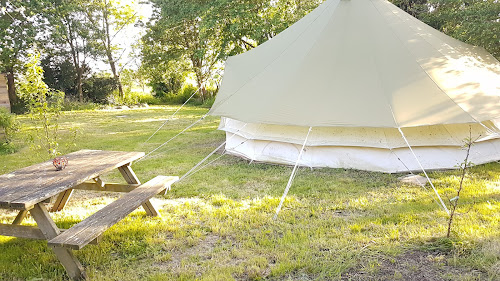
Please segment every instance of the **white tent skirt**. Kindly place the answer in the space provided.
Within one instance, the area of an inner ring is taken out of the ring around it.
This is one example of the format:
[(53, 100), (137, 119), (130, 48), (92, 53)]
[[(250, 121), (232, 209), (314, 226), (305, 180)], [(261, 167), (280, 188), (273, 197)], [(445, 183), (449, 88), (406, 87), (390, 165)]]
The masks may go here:
[[(498, 132), (497, 123), (492, 121), (481, 124), (458, 124), (414, 127), (402, 129), (418, 159), (416, 160), (397, 128), (333, 127), (313, 127), (298, 165), (309, 167), (345, 168), (392, 173), (415, 171), (421, 171), (418, 160), (426, 170), (447, 169), (455, 169), (465, 160), (466, 152), (463, 147), (466, 138), (471, 137), (476, 141), (471, 150), (469, 160), (476, 165), (500, 160), (500, 136), (493, 132)], [(219, 129), (226, 131), (226, 151), (231, 154), (255, 161), (291, 165), (295, 165), (309, 128), (297, 126), (289, 126), (245, 123), (229, 118), (222, 118)]]

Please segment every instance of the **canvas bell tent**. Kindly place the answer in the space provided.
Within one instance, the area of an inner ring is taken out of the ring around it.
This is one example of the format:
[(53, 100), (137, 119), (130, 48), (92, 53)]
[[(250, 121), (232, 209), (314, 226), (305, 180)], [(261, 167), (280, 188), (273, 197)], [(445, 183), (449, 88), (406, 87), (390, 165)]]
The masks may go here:
[(228, 59), (221, 87), (210, 114), (222, 116), (220, 128), (226, 132), (226, 151), (252, 160), (293, 165), (298, 160), (299, 165), (315, 167), (349, 168), (387, 172), (401, 172), (411, 170), (453, 168), (464, 160), (463, 140), (471, 134), (477, 141), (471, 152), (470, 161), (479, 164), (500, 159), (499, 119), (500, 115), (500, 63), (483, 49), (460, 42), (426, 25), (385, 0), (328, 0), (308, 15), (272, 39), (252, 50)]

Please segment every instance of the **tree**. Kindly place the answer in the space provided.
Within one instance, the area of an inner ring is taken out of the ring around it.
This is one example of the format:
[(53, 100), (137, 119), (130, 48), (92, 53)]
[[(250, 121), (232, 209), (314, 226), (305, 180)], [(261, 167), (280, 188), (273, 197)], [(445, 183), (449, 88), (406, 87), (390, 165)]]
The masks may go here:
[(496, 0), (390, 0), (396, 5), (410, 14), (420, 19), (434, 28), (443, 32), (450, 36), (467, 43), (485, 48), (489, 52), (498, 59), (500, 59), (500, 2)]
[(393, 4), (397, 6), (409, 14), (417, 18), (419, 18), (421, 14), (424, 14), (428, 12), (429, 8), (427, 4), (428, 0), (390, 0)]
[(213, 3), (205, 0), (193, 0), (189, 1), (177, 0), (170, 1), (164, 0), (154, 0), (153, 2), (156, 7), (156, 12), (153, 18), (153, 23), (148, 25), (148, 30), (146, 34), (142, 39), (142, 52), (145, 65), (151, 65), (156, 61), (162, 61), (163, 69), (167, 69), (171, 67), (169, 64), (173, 61), (180, 62), (188, 62), (188, 69), (195, 74), (196, 83), (200, 89), (202, 98), (206, 97), (206, 83), (213, 74), (217, 63), (221, 56), (221, 46), (222, 43), (219, 31), (216, 27), (208, 29), (203, 26), (202, 19)]
[(38, 1), (30, 0), (2, 0), (0, 7), (0, 72), (5, 72), (7, 76), (8, 93), (11, 105), (14, 109), (19, 101), (16, 92), (16, 71), (20, 66), (23, 56), (25, 56), (30, 47), (34, 42), (40, 26), (39, 15), (35, 12), (38, 7)]
[(84, 101), (82, 85), (86, 62), (92, 51), (88, 43), (90, 34), (89, 29), (90, 24), (85, 19), (85, 15), (82, 6), (87, 1), (81, 0), (45, 0), (43, 12), (45, 18), (48, 22), (47, 28), (48, 32), (47, 48), (52, 48), (53, 52), (62, 57), (70, 57), (74, 67), (75, 89), (80, 102)]
[(430, 10), (428, 13), (422, 15), (422, 20), (437, 29), (457, 39), (470, 44), (483, 47), (494, 56), (500, 60), (500, 2), (496, 0), (429, 0)]
[(221, 2), (217, 13), (211, 13), (212, 17), (211, 19), (212, 23), (219, 22), (224, 25), (224, 33), (227, 41), (233, 44), (243, 46), (242, 51), (250, 49), (265, 42), (278, 34), (303, 17), (318, 6), (324, 0), (278, 0), (274, 1), (262, 0), (241, 0), (237, 1), (225, 0)]
[[(114, 42), (114, 40), (119, 33), (127, 26), (136, 22), (138, 18), (137, 14), (133, 10), (130, 5), (125, 5), (116, 0), (94, 0), (88, 2), (86, 6), (86, 15), (88, 19), (92, 24), (91, 27), (93, 30), (94, 44), (94, 48), (102, 53), (106, 58), (106, 62), (109, 64), (113, 77), (117, 81), (120, 98), (124, 97), (123, 87), (120, 78), (120, 71), (117, 67), (117, 62), (124, 53)], [(116, 54), (121, 52), (121, 54)]]
[[(197, 84), (201, 89), (202, 98), (206, 96), (205, 86), (208, 80), (216, 75), (217, 69), (228, 56), (238, 54), (253, 48), (275, 36), (315, 7), (322, 1), (316, 0), (289, 1), (279, 0), (274, 1), (260, 0), (219, 0), (215, 1), (201, 0), (152, 0), (156, 9), (151, 23), (147, 25), (147, 33), (142, 39), (142, 48), (143, 62), (147, 65), (155, 66), (161, 61), (189, 61), (189, 70), (195, 74)], [(164, 66), (169, 64), (163, 62)]]
[(71, 95), (76, 95), (76, 79), (77, 73), (71, 60), (71, 59), (66, 57), (52, 56), (49, 55), (44, 57), (41, 61), (41, 65), (44, 71), (44, 82), (51, 88), (59, 90), (64, 92), (66, 96)]

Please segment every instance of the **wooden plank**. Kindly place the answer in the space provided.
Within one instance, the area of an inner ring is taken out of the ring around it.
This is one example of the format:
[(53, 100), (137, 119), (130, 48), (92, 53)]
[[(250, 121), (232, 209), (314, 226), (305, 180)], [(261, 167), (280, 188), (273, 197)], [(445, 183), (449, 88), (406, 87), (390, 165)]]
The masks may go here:
[[(74, 280), (83, 280), (88, 278), (83, 267), (73, 254), (69, 249), (60, 247), (56, 247), (52, 245), (49, 245), (52, 249), (66, 270), (67, 274)], [(38, 226), (43, 234), (46, 238), (48, 240), (53, 238), (60, 234), (60, 231), (50, 217), (47, 210), (43, 204), (40, 203), (35, 205), (33, 209), (30, 212), (37, 223)]]
[[(65, 179), (64, 177), (59, 189), (53, 184), (47, 186), (43, 189), (40, 189), (36, 192), (30, 192), (30, 194), (20, 198), (13, 200), (10, 205), (14, 208), (22, 207), (26, 208), (39, 202), (40, 198), (47, 198), (55, 195), (66, 189), (82, 182), (98, 176), (103, 173), (107, 172), (120, 166), (129, 163), (134, 159), (140, 158), (143, 153), (131, 152), (113, 152), (105, 151), (106, 156), (92, 157), (78, 157), (73, 163), (72, 169), (67, 168), (61, 172), (65, 172), (69, 177)], [(92, 161), (98, 161), (100, 164), (93, 164)], [(54, 172), (55, 170), (52, 166), (51, 171)]]
[[(138, 178), (132, 169), (130, 165), (131, 164), (128, 164), (118, 168), (127, 183), (132, 184), (140, 184), (140, 182)], [(160, 214), (151, 203), (150, 203), (148, 199), (147, 201), (142, 204), (142, 205), (148, 216), (158, 217)]]
[(105, 183), (103, 188), (98, 183), (86, 182), (73, 187), (75, 188), (72, 189), (87, 190), (97, 191), (112, 192), (129, 192), (136, 188), (136, 187), (141, 186), (138, 184), (125, 184), (109, 183)]
[(105, 207), (96, 213), (74, 226), (64, 233), (50, 240), (48, 244), (55, 246), (62, 246), (78, 250), (82, 248), (92, 240), (100, 235), (106, 230), (121, 220), (132, 212), (144, 202), (148, 200), (178, 180), (178, 177), (158, 176), (153, 179), (131, 191)]
[(140, 181), (133, 170), (132, 171), (131, 166), (129, 162), (127, 165), (122, 166), (118, 168), (120, 172), (128, 184), (141, 184)]
[(65, 206), (69, 200), (73, 192), (73, 189), (69, 189), (65, 191), (64, 191), (58, 195), (57, 199), (56, 200), (52, 206), (50, 210), (50, 212), (57, 212), (62, 210)]
[[(0, 235), (5, 236), (10, 236), (18, 238), (32, 239), (43, 240), (47, 240), (47, 239), (42, 232), (38, 227), (18, 225), (0, 224)], [(88, 244), (98, 244), (100, 241), (100, 237), (98, 237)], [(67, 230), (65, 229), (59, 229), (61, 233)]]
[(20, 225), (26, 216), (28, 212), (27, 210), (21, 210), (18, 214), (14, 220), (12, 224), (15, 225)]
[(46, 240), (46, 238), (42, 232), (38, 227), (30, 226), (15, 225), (5, 224), (0, 224), (0, 235), (5, 236), (11, 236), (21, 238)]
[(28, 209), (37, 203), (56, 195), (74, 186), (97, 177), (102, 174), (129, 163), (143, 156), (143, 152), (122, 152), (110, 151), (84, 150), (69, 154), (66, 157), (70, 160), (67, 168), (61, 171), (56, 171), (51, 161), (49, 161), (28, 167), (0, 176), (0, 207), (15, 209)]
[[(67, 155), (70, 162), (65, 170), (61, 171), (56, 171), (51, 161), (48, 161), (34, 165), (0, 176), (0, 199), (6, 198), (6, 194), (11, 194), (14, 188), (19, 195), (19, 191), (31, 191), (41, 189), (45, 186), (64, 183), (72, 179), (82, 173), (91, 172), (105, 168), (109, 170), (113, 169), (123, 163), (116, 164), (121, 160), (116, 158), (121, 158), (125, 155), (126, 159), (125, 164), (131, 160), (126, 156), (131, 153), (125, 152), (99, 151), (84, 150), (73, 153)], [(99, 164), (93, 164), (94, 161), (98, 161)]]

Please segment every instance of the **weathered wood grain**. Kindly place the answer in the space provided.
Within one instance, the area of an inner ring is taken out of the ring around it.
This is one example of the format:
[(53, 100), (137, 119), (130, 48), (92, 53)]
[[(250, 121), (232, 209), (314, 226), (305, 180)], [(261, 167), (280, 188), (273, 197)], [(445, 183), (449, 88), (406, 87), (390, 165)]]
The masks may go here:
[[(5, 236), (9, 236), (19, 238), (32, 239), (43, 240), (47, 240), (47, 239), (39, 228), (34, 226), (14, 225), (4, 224), (0, 224), (0, 235)], [(99, 240), (99, 237), (88, 243), (91, 244), (98, 244)], [(65, 229), (59, 229), (61, 233), (67, 230)]]
[[(132, 169), (131, 170), (130, 164), (128, 164), (118, 168), (127, 183), (132, 184), (140, 184), (140, 182), (138, 178)], [(146, 200), (142, 205), (148, 216), (156, 217), (160, 216), (159, 212), (154, 207), (149, 200)]]
[(15, 171), (8, 174), (0, 175), (0, 207), (23, 210), (29, 209), (37, 203), (56, 195), (72, 187), (89, 180), (114, 169), (128, 164), (133, 161), (138, 159), (145, 154), (141, 152), (124, 152), (92, 150), (83, 150), (66, 155), (69, 161), (68, 166), (63, 171), (56, 171), (51, 161), (38, 164)]
[(0, 235), (5, 236), (9, 236), (21, 238), (32, 239), (40, 239), (44, 240), (46, 239), (44, 235), (41, 230), (37, 227), (32, 226), (14, 225), (0, 224)]
[(108, 183), (104, 183), (104, 186), (102, 187), (97, 183), (89, 182), (85, 182), (74, 187), (73, 189), (84, 190), (100, 191), (107, 192), (129, 192), (133, 190), (137, 187), (141, 185), (138, 184), (128, 184)]
[(14, 220), (12, 224), (15, 225), (20, 225), (26, 216), (28, 212), (27, 210), (20, 210), (18, 214)]
[(137, 208), (143, 203), (151, 198), (178, 180), (178, 177), (166, 176), (158, 176), (153, 179), (131, 191), (105, 207), (96, 213), (71, 228), (67, 231), (49, 241), (49, 245), (66, 247), (78, 250), (82, 248), (94, 239), (102, 234), (106, 230), (121, 220)]
[(57, 197), (55, 201), (50, 210), (50, 212), (57, 212), (62, 210), (65, 206), (71, 197), (72, 193), (73, 193), (73, 189), (69, 189), (60, 193)]
[[(63, 265), (71, 279), (76, 280), (84, 280), (88, 278), (83, 267), (73, 254), (70, 249), (49, 245), (52, 249), (56, 255), (59, 260)], [(53, 221), (50, 217), (47, 210), (43, 204), (39, 203), (34, 206), (30, 211), (31, 214), (37, 223), (38, 226), (45, 237), (48, 240), (55, 237), (61, 233)]]

